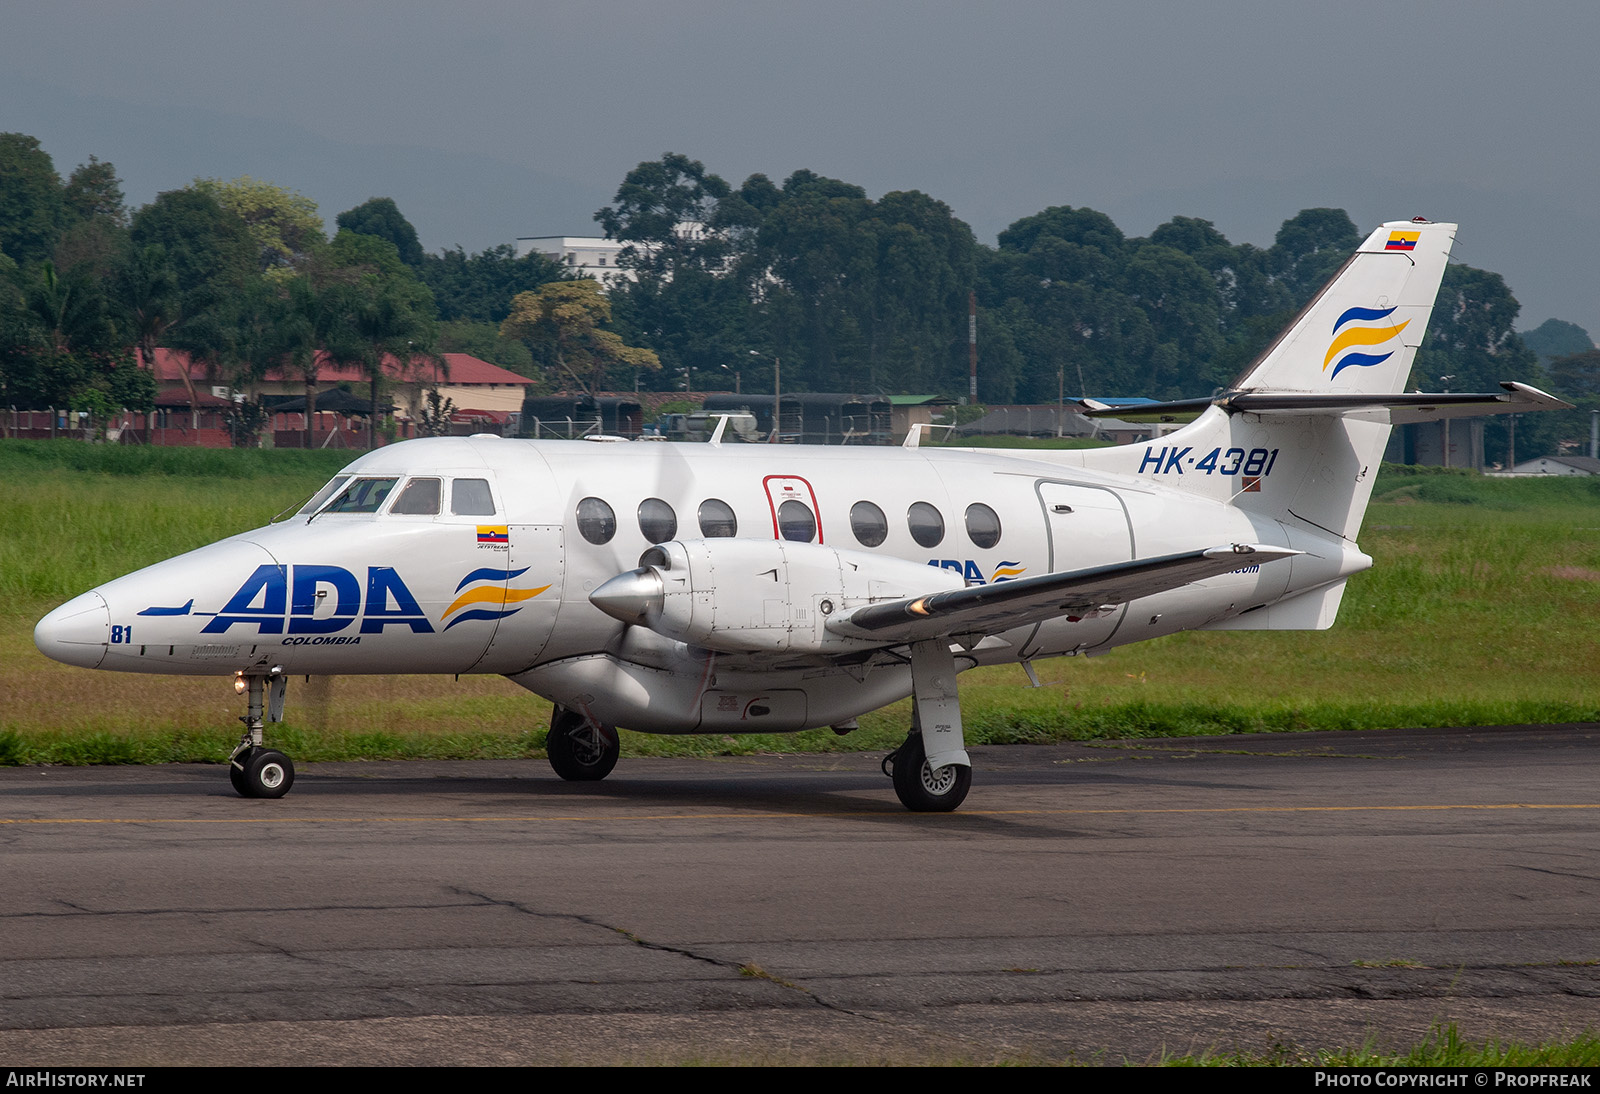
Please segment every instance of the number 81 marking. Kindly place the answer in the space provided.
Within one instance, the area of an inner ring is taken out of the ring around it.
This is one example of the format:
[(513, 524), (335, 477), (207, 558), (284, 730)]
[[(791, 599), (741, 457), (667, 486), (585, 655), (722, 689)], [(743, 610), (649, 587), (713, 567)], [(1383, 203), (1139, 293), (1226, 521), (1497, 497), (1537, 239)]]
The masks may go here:
[(1193, 466), (1194, 471), (1209, 474), (1214, 472), (1226, 475), (1264, 476), (1270, 474), (1279, 450), (1251, 449), (1248, 454), (1242, 448), (1231, 448), (1224, 450), (1215, 447)]

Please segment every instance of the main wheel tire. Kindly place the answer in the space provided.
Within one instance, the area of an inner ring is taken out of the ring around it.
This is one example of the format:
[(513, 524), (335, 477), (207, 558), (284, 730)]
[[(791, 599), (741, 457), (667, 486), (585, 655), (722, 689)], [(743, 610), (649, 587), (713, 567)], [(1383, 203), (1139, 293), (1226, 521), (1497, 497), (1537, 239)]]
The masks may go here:
[(604, 779), (614, 768), (620, 753), (620, 741), (616, 730), (611, 727), (590, 725), (582, 716), (570, 711), (561, 711), (553, 719), (547, 742), (547, 754), (553, 770), (562, 778), (569, 781), (598, 781)]
[(245, 775), (245, 770), (255, 750), (251, 748), (244, 751), (232, 758), (229, 764), (229, 777), (233, 788), (241, 797), (249, 797)]
[(258, 748), (252, 750), (243, 768), (241, 793), (246, 797), (272, 799), (280, 798), (288, 792), (294, 782), (294, 766), (287, 756), (274, 750)]
[(948, 765), (935, 772), (928, 763), (921, 734), (913, 731), (892, 758), (892, 778), (896, 794), (907, 809), (918, 812), (951, 812), (963, 802), (970, 788), (971, 768), (965, 765)]

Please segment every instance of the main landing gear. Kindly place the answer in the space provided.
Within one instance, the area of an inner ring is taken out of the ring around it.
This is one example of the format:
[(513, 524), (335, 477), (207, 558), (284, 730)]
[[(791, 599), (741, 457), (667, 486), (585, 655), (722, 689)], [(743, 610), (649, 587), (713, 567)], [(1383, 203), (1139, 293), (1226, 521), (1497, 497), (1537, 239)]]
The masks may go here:
[(896, 794), (907, 809), (918, 812), (954, 811), (966, 798), (971, 782), (971, 762), (965, 750), (953, 655), (946, 640), (927, 640), (911, 645), (914, 700), (912, 727), (904, 743), (883, 761), (883, 770), (892, 780)]
[(921, 729), (914, 727), (900, 747), (883, 760), (884, 771), (892, 780), (897, 795), (907, 809), (919, 812), (953, 811), (963, 802), (970, 788), (971, 766), (952, 763), (936, 770), (928, 762)]
[(616, 728), (595, 724), (579, 713), (555, 705), (547, 741), (547, 753), (551, 766), (560, 777), (569, 781), (598, 781), (604, 779), (614, 768), (620, 753), (620, 742)]
[(281, 798), (292, 788), (295, 773), (293, 764), (285, 754), (263, 747), (263, 708), (265, 704), (266, 720), (275, 723), (282, 721), (286, 682), (281, 669), (275, 667), (268, 675), (238, 673), (235, 679), (235, 690), (248, 695), (247, 714), (239, 719), (246, 727), (242, 739), (229, 758), (230, 780), (236, 792), (246, 798)]

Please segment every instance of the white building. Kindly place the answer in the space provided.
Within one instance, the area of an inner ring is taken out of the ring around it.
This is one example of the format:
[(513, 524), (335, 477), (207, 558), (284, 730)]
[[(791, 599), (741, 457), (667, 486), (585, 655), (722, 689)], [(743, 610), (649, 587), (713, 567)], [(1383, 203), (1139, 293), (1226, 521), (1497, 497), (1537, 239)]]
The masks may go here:
[[(532, 253), (538, 253), (565, 267), (575, 276), (589, 276), (605, 287), (618, 280), (637, 281), (634, 271), (619, 266), (618, 257), (627, 243), (603, 237), (549, 236), (545, 237), (518, 237), (515, 242), (515, 255), (520, 258)], [(707, 230), (703, 224), (687, 221), (676, 225), (675, 232), (680, 238), (701, 239)], [(649, 250), (650, 244), (633, 244)]]
[(1559, 475), (1568, 476), (1581, 475), (1586, 476), (1600, 474), (1600, 460), (1589, 457), (1577, 456), (1547, 456), (1520, 462), (1510, 470), (1512, 475)]
[(515, 252), (518, 259), (532, 253), (538, 253), (561, 265), (574, 275), (592, 277), (604, 287), (615, 281), (624, 279), (631, 281), (636, 279), (633, 271), (618, 266), (618, 256), (627, 243), (600, 237), (550, 236), (546, 237), (519, 237), (515, 242)]

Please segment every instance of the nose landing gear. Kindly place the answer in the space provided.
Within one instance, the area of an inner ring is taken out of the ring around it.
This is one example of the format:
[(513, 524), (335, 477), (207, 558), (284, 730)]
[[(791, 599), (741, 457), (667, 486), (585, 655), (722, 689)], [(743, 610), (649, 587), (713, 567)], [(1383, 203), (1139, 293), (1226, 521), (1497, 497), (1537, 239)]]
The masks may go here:
[(282, 798), (292, 787), (295, 775), (293, 763), (283, 753), (265, 748), (263, 710), (265, 705), (266, 721), (281, 723), (287, 682), (280, 668), (274, 667), (268, 675), (238, 673), (235, 678), (235, 691), (248, 694), (247, 714), (239, 719), (245, 726), (244, 736), (229, 758), (229, 776), (235, 791), (246, 798)]

